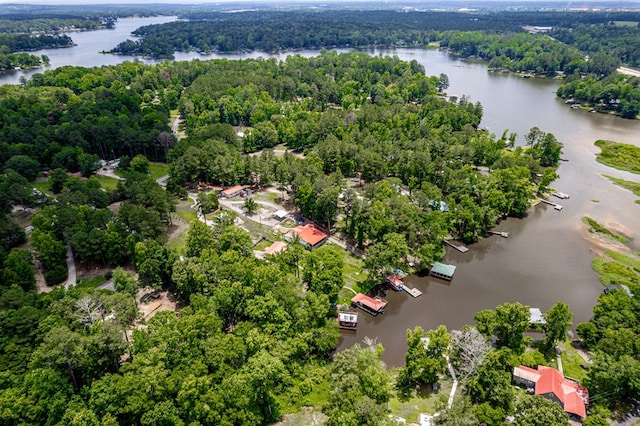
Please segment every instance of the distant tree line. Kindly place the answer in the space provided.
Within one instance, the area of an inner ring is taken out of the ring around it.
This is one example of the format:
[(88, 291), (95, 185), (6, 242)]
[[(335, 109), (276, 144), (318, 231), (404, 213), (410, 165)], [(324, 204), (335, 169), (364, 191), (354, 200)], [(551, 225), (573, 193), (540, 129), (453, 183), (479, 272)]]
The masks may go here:
[(598, 78), (594, 75), (587, 78), (571, 78), (565, 83), (559, 86), (557, 90), (557, 96), (567, 99), (571, 99), (577, 103), (589, 105), (599, 112), (609, 113), (614, 112), (625, 118), (631, 119), (635, 119), (640, 112), (640, 78), (628, 76), (620, 74), (613, 74), (603, 78)]
[[(175, 51), (228, 52), (247, 50), (271, 51), (313, 48), (392, 46), (425, 46), (431, 42), (438, 42), (464, 56), (477, 56), (492, 62), (491, 67), (517, 71), (521, 70), (549, 74), (561, 71), (570, 74), (574, 71), (609, 75), (621, 63), (636, 64), (638, 60), (638, 13), (595, 13), (545, 12), (541, 13), (519, 12), (488, 12), (466, 13), (445, 12), (335, 11), (320, 12), (296, 11), (280, 12), (268, 11), (229, 13), (194, 11), (181, 16), (190, 20), (142, 27), (133, 32), (143, 39), (124, 41), (113, 49), (114, 53), (160, 57), (171, 57)], [(526, 35), (522, 26), (551, 26), (553, 39), (545, 35)], [(614, 21), (636, 22), (636, 26), (630, 25), (614, 25)], [(587, 54), (591, 57), (587, 62), (583, 56)]]

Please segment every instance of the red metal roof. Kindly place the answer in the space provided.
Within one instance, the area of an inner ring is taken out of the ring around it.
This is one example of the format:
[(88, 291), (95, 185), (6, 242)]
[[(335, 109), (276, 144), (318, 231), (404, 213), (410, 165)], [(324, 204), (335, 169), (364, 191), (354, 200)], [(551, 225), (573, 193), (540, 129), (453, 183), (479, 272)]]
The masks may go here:
[(271, 254), (271, 255), (279, 253), (287, 248), (287, 244), (285, 242), (281, 241), (277, 241), (272, 244), (272, 245), (268, 247), (264, 250), (265, 254)]
[(388, 302), (382, 299), (378, 298), (372, 298), (362, 293), (358, 293), (351, 299), (353, 303), (360, 303), (375, 311), (379, 311), (383, 309), (387, 306)]
[(564, 410), (569, 413), (577, 415), (582, 418), (586, 417), (585, 403), (588, 403), (588, 393), (587, 389), (574, 382), (568, 380), (557, 370), (553, 368), (540, 365), (537, 371), (524, 366), (520, 366), (515, 368), (513, 373), (521, 377), (521, 373), (525, 373), (526, 378), (530, 380), (537, 375), (537, 380), (531, 380), (535, 381), (535, 395), (541, 395), (553, 393), (561, 402)]
[(387, 282), (391, 285), (398, 289), (402, 289), (403, 287), (403, 282), (402, 277), (398, 274), (391, 274), (386, 277)]
[(308, 224), (303, 226), (297, 226), (294, 231), (300, 239), (309, 245), (314, 246), (320, 242), (328, 237), (328, 235), (318, 229), (312, 224)]
[(237, 186), (234, 186), (222, 191), (222, 193), (226, 195), (227, 196), (229, 196), (237, 192), (245, 189), (245, 187), (240, 185), (235, 185)]

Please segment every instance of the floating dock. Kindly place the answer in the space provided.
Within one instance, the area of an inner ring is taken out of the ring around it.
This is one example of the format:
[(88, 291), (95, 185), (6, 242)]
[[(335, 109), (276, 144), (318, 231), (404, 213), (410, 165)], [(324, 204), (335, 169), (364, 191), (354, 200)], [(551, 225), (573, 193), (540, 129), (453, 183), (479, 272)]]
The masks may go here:
[(509, 234), (508, 232), (498, 231), (490, 231), (492, 230), (486, 232), (490, 233), (488, 234), (498, 235), (504, 238), (508, 238)]
[(557, 198), (564, 199), (568, 199), (571, 197), (568, 194), (560, 192), (555, 192), (551, 194)]
[(419, 290), (414, 288), (410, 288), (405, 285), (403, 288), (404, 292), (405, 291), (413, 297), (416, 298), (422, 295), (422, 292)]
[(462, 253), (465, 253), (470, 250), (466, 247), (462, 245), (457, 245), (453, 243), (449, 240), (445, 239), (444, 242), (444, 243), (453, 248), (457, 250)]

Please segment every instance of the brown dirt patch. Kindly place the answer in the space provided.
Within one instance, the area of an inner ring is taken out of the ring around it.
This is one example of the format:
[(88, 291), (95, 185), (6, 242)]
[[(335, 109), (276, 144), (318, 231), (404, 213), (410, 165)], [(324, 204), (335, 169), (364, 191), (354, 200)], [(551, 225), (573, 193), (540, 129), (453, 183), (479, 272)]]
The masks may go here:
[[(583, 231), (585, 239), (591, 244), (591, 251), (600, 256), (604, 255), (606, 251), (614, 251), (622, 253), (631, 253), (631, 250), (624, 244), (602, 234), (598, 233), (589, 232), (588, 225), (583, 223)], [(604, 226), (616, 233), (627, 235), (629, 235), (625, 233), (626, 229), (617, 223), (607, 222)]]
[[(180, 307), (174, 296), (166, 290), (158, 291), (160, 290), (154, 290), (147, 287), (139, 290), (136, 298), (138, 302), (138, 306), (142, 314), (142, 318), (148, 320), (158, 313), (164, 311), (179, 312), (181, 305)], [(144, 303), (140, 300), (144, 296), (151, 293), (154, 294), (154, 298), (148, 298)]]

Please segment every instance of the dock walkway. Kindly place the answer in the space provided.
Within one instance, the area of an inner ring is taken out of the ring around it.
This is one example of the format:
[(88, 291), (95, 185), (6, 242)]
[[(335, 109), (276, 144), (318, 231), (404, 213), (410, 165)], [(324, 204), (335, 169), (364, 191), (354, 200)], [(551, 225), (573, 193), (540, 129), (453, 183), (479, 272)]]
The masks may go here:
[(540, 198), (540, 202), (542, 202), (546, 204), (550, 205), (554, 207), (554, 209), (558, 210), (562, 210), (563, 207), (559, 204), (554, 203), (545, 199)]
[(488, 234), (498, 235), (504, 238), (508, 238), (509, 234), (508, 232), (500, 231), (490, 231), (492, 230), (486, 232), (490, 233)]
[(445, 239), (444, 242), (444, 243), (453, 248), (457, 250), (462, 253), (465, 253), (470, 250), (466, 247), (462, 245), (457, 245), (453, 243), (449, 240)]

